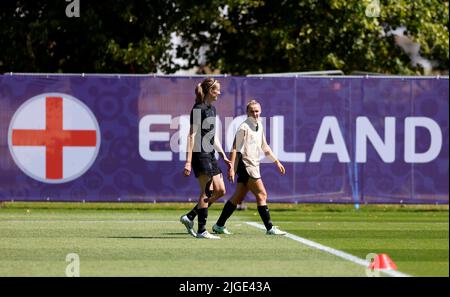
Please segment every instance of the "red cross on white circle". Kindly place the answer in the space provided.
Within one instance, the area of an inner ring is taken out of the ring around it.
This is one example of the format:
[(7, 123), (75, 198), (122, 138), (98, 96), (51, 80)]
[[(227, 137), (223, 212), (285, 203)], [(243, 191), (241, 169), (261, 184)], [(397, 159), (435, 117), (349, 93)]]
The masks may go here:
[(66, 94), (50, 93), (36, 96), (28, 100), (18, 109), (11, 122), (9, 132), (9, 147), (16, 164), (29, 176), (40, 181), (48, 183), (63, 183), (74, 179), (86, 172), (95, 160), (100, 142), (100, 133), (97, 121), (89, 108), (76, 98)]

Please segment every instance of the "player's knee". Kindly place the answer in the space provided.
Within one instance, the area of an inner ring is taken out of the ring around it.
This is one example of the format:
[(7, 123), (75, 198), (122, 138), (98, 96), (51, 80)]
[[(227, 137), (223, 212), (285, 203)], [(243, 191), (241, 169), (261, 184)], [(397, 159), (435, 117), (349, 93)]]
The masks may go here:
[(265, 192), (260, 192), (259, 194), (258, 192), (257, 198), (259, 201), (264, 202), (267, 200), (267, 193)]
[(219, 188), (215, 191), (216, 195), (214, 196), (219, 197), (223, 197), (226, 193), (226, 192), (225, 188)]

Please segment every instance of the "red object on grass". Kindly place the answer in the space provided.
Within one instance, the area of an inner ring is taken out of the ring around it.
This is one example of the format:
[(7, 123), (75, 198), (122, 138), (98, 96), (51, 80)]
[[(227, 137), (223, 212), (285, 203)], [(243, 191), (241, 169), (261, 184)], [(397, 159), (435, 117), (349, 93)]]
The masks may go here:
[(369, 266), (369, 269), (373, 270), (377, 269), (378, 270), (397, 270), (397, 266), (387, 254), (378, 254), (374, 259)]

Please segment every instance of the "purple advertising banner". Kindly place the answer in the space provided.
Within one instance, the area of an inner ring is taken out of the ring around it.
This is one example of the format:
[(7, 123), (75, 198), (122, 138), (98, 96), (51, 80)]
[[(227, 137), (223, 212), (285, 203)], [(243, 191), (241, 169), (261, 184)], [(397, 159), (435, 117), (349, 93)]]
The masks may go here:
[[(230, 151), (236, 129), (245, 119), (245, 107), (248, 100), (255, 99), (261, 103), (263, 122), (268, 142), (275, 154), (287, 169), (283, 177), (272, 163), (262, 161), (261, 174), (271, 202), (314, 203), (406, 203), (448, 204), (449, 152), (448, 148), (449, 96), (448, 78), (409, 77), (217, 77), (221, 85), (221, 94), (215, 104), (218, 115), (216, 125), (217, 134), (226, 152)], [(147, 202), (196, 201), (199, 193), (198, 184), (193, 174), (188, 178), (183, 175), (190, 112), (195, 101), (194, 88), (204, 77), (91, 75), (0, 75), (0, 201), (143, 201)], [(227, 197), (233, 193), (235, 185), (225, 181)], [(226, 174), (226, 164), (219, 159), (219, 165)]]

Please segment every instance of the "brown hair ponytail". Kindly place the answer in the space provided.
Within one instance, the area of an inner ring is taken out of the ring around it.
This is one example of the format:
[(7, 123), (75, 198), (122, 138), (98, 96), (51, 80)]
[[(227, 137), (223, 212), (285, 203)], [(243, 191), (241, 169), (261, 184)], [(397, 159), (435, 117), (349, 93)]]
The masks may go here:
[(214, 84), (218, 81), (213, 78), (206, 78), (200, 83), (196, 86), (195, 91), (196, 98), (195, 101), (198, 105), (198, 103), (203, 103), (205, 99), (206, 95)]

